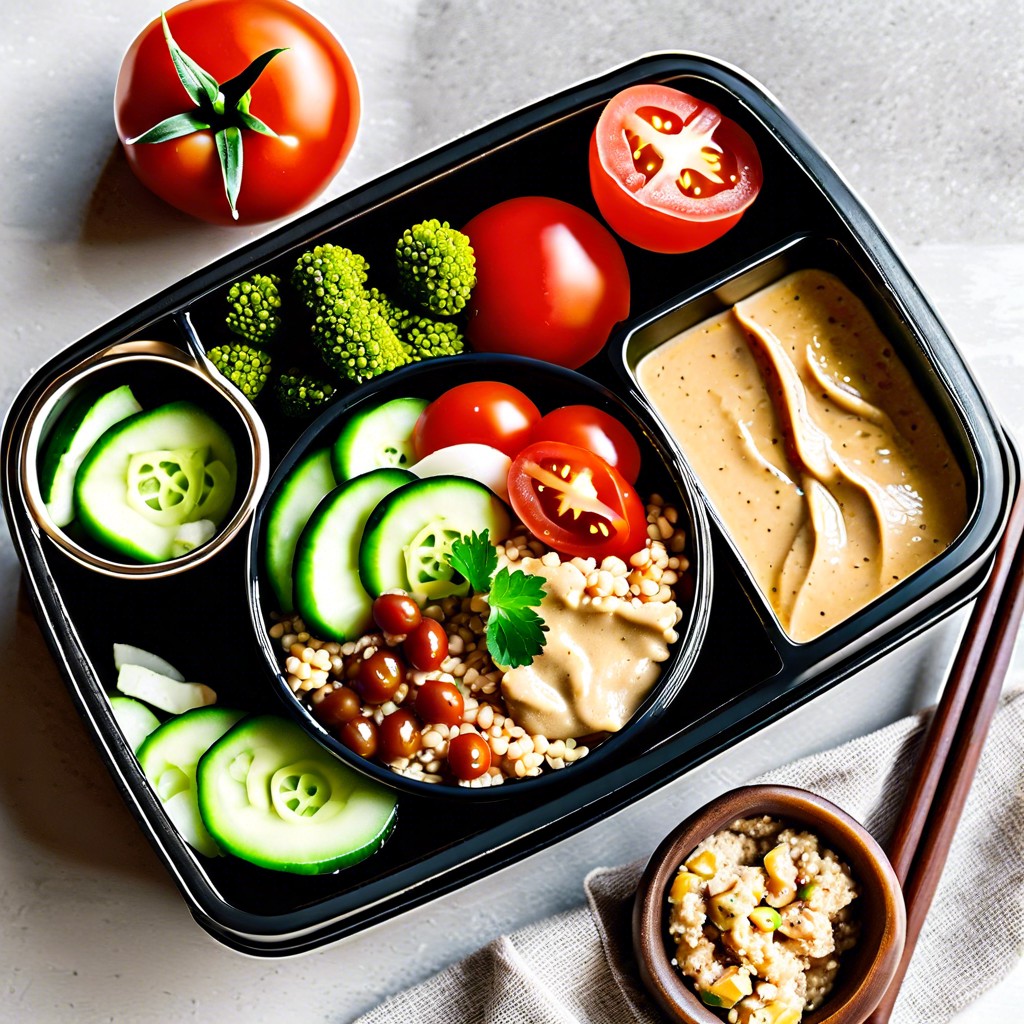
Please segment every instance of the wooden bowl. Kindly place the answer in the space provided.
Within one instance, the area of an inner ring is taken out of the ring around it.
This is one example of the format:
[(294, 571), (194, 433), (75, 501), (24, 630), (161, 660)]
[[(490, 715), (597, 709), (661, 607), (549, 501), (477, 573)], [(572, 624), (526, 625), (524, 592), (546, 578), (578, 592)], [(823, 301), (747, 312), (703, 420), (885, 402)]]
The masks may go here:
[(727, 792), (698, 810), (665, 838), (650, 860), (640, 880), (633, 910), (633, 940), (641, 978), (651, 996), (672, 1020), (695, 1024), (722, 1024), (724, 1017), (702, 1003), (689, 981), (671, 962), (673, 955), (667, 929), (668, 893), (679, 866), (704, 839), (740, 818), (768, 815), (812, 832), (848, 864), (858, 884), (859, 894), (852, 906), (862, 925), (857, 944), (843, 955), (834, 990), (817, 1010), (803, 1015), (802, 1024), (856, 1024), (865, 1020), (878, 1004), (895, 973), (905, 941), (906, 917), (902, 890), (883, 851), (863, 827), (830, 801), (807, 791), (784, 786), (764, 785), (746, 787)]

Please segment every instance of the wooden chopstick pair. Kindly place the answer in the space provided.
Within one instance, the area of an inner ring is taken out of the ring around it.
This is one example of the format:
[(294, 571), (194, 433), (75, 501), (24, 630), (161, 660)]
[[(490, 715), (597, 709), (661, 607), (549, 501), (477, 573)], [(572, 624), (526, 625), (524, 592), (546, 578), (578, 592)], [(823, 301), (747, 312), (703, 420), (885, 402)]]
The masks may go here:
[(1024, 499), (1018, 494), (1000, 542), (991, 575), (974, 608), (943, 693), (925, 737), (904, 803), (901, 818), (887, 848), (888, 855), (903, 888), (907, 911), (906, 945), (895, 977), (866, 1024), (887, 1024), (936, 889), (975, 774), (984, 741), (999, 701), (1002, 685), (1011, 659), (1024, 605), (1024, 557), (1021, 542), (1024, 531)]

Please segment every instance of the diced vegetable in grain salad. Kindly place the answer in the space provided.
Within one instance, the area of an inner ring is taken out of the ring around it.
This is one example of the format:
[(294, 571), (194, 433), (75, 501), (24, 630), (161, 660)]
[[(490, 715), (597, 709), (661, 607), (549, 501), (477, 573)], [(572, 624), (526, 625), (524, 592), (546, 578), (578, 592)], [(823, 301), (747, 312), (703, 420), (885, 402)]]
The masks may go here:
[[(686, 539), (678, 509), (655, 493), (644, 503), (615, 467), (595, 452), (546, 436), (544, 421), (564, 424), (566, 417), (544, 417), (526, 395), (505, 384), (478, 382), (452, 389), (420, 407), (417, 418), (397, 416), (412, 400), (398, 399), (358, 413), (359, 431), (341, 425), (345, 464), (359, 466), (358, 476), (339, 480), (342, 460), (332, 459), (335, 487), (320, 479), (313, 494), (284, 480), (270, 505), (265, 546), (279, 608), (268, 625), (286, 682), (322, 726), (353, 752), (420, 781), (484, 788), (562, 768), (584, 757), (594, 744), (622, 728), (650, 693), (674, 644), (688, 589)], [(417, 463), (471, 443), (504, 457), (510, 509), (494, 489), (496, 459), (451, 461), (452, 472), (418, 478)], [(637, 461), (635, 443), (624, 425), (602, 410), (573, 405), (568, 418), (599, 425), (615, 438), (626, 464)], [(283, 608), (282, 552), (295, 551), (290, 561), (291, 609)], [(466, 476), (483, 465), (486, 482)]]
[(798, 1024), (804, 1012), (821, 1007), (834, 986), (842, 955), (856, 944), (860, 925), (851, 906), (859, 891), (847, 865), (815, 835), (766, 816), (739, 820), (702, 842), (681, 865), (668, 894), (669, 932), (677, 946), (673, 963), (691, 981), (704, 1004), (718, 1009), (729, 1024)]

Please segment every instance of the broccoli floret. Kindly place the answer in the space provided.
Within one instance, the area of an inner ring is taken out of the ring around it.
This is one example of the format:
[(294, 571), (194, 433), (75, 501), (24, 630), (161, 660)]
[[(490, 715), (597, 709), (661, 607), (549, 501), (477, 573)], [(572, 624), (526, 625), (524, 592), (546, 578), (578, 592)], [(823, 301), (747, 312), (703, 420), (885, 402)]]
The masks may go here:
[(410, 316), (410, 311), (399, 306), (376, 288), (371, 288), (366, 292), (366, 297), (371, 309), (385, 319), (394, 332), (400, 333), (403, 322)]
[(275, 385), (275, 393), (283, 413), (290, 417), (307, 417), (315, 413), (331, 399), (335, 390), (331, 384), (308, 375), (293, 371), (279, 377)]
[(406, 319), (402, 325), (402, 337), (408, 347), (411, 360), (416, 361), (437, 356), (454, 355), (462, 353), (464, 349), (463, 335), (455, 322), (434, 320), (427, 317), (414, 315)]
[(469, 238), (446, 223), (431, 218), (406, 230), (398, 241), (396, 251), (397, 268), (402, 286), (408, 295), (437, 316), (455, 316), (464, 308), (476, 283), (475, 257)]
[(333, 305), (340, 299), (352, 300), (364, 297), (364, 289), (369, 267), (364, 257), (344, 247), (327, 244), (302, 254), (293, 271), (292, 283), (311, 309), (316, 310), (323, 304)]
[(248, 280), (237, 282), (230, 287), (227, 296), (228, 303), (231, 308), (226, 318), (227, 327), (251, 344), (262, 345), (270, 341), (280, 325), (281, 318), (276, 311), (282, 306), (279, 291), (280, 279), (277, 275), (256, 273)]
[(332, 307), (322, 307), (317, 315), (312, 329), (313, 339), (326, 364), (337, 373), (359, 383), (408, 363), (409, 357), (397, 335), (382, 316), (373, 310), (367, 300), (346, 301), (340, 298)]
[(255, 399), (266, 383), (270, 373), (271, 361), (268, 353), (245, 344), (238, 343), (214, 347), (208, 351), (207, 356), (219, 372), (230, 381), (248, 398)]

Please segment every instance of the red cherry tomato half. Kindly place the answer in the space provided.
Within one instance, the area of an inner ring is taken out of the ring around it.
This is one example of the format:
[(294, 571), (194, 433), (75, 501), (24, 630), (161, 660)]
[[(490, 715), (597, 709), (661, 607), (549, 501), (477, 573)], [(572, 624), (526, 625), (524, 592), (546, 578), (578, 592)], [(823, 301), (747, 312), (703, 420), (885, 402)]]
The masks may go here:
[(629, 484), (635, 484), (640, 471), (641, 459), (639, 446), (628, 428), (620, 421), (605, 411), (589, 405), (564, 406), (543, 416), (532, 432), (531, 442), (558, 441), (588, 450), (598, 455), (617, 470)]
[(481, 212), (462, 229), (471, 239), (476, 258), (477, 283), (468, 306), (467, 338), (473, 350), (524, 355), (576, 369), (601, 351), (614, 325), (628, 316), (630, 288), (626, 262), (616, 240), (594, 217), (575, 206), (553, 198), (523, 197), (504, 201)]
[(241, 128), (242, 169), (236, 221), (232, 216), (215, 137), (217, 125), (231, 125), (235, 107), (209, 127), (160, 142), (129, 142), (168, 118), (196, 108), (176, 73), (159, 18), (150, 23), (130, 46), (121, 65), (115, 92), (115, 126), (133, 172), (148, 188), (172, 205), (195, 217), (218, 223), (255, 223), (283, 217), (309, 203), (333, 179), (354, 143), (360, 110), (357, 79), (349, 58), (333, 34), (311, 14), (287, 0), (189, 0), (168, 10), (165, 16), (173, 38), (183, 52), (223, 86), (267, 51), (286, 47), (265, 66), (238, 110), (255, 118), (277, 134), (276, 138), (247, 126)]
[(479, 443), (491, 446), (513, 458), (528, 441), (533, 427), (540, 418), (539, 408), (524, 394), (510, 385), (492, 381), (478, 381), (457, 386), (444, 393), (427, 407), (416, 422), (413, 440), (417, 456), (421, 458), (438, 449), (461, 443)]
[(519, 518), (535, 536), (564, 554), (600, 559), (613, 555), (626, 559), (645, 545), (647, 524), (644, 505), (633, 489), (613, 467), (592, 452), (560, 442), (539, 442), (523, 450), (513, 462), (509, 472), (509, 490), (512, 507)]
[(491, 762), (491, 754), (489, 746), (482, 737), (474, 733), (462, 733), (449, 742), (448, 762), (452, 772), (457, 779), (468, 781), (480, 777), (489, 769)]
[(733, 226), (757, 196), (764, 176), (756, 146), (748, 134), (711, 105), (678, 90), (661, 85), (647, 84), (629, 87), (615, 96), (602, 111), (591, 140), (589, 164), (592, 192), (603, 217), (621, 237), (641, 247), (658, 252), (675, 253), (695, 250), (717, 239)]

